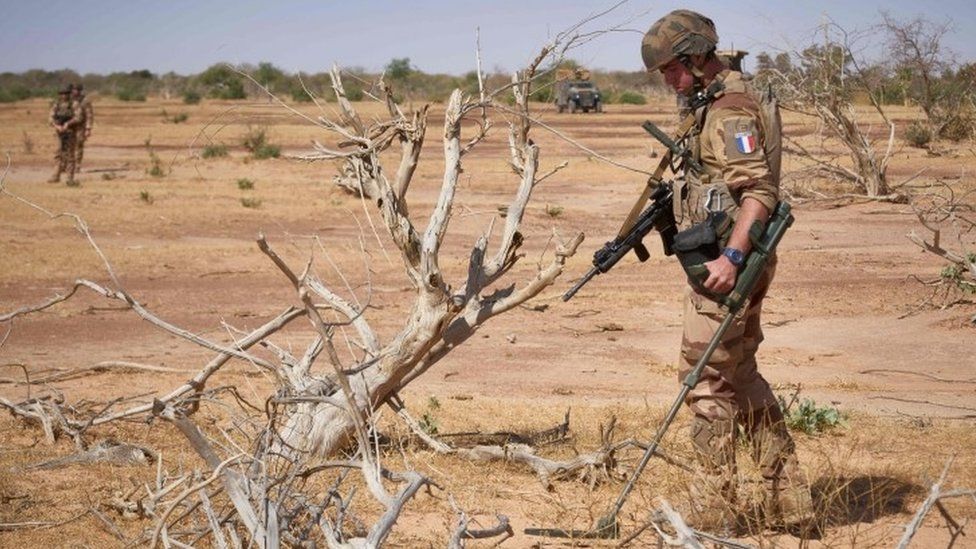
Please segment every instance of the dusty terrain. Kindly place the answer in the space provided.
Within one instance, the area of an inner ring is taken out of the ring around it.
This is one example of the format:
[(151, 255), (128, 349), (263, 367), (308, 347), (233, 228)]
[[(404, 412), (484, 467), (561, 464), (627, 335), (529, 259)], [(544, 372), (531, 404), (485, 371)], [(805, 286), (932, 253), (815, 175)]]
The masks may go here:
[[(5, 188), (51, 211), (81, 215), (128, 291), (161, 318), (210, 338), (229, 343), (233, 328), (254, 328), (295, 302), (294, 290), (253, 243), (260, 232), (295, 266), (312, 254), (333, 264), (320, 270), (333, 286), (371, 295), (368, 317), (384, 338), (395, 333), (410, 299), (395, 249), (370, 229), (374, 209), (331, 185), (334, 165), (289, 159), (253, 160), (239, 145), (247, 126), (264, 126), (286, 156), (305, 152), (322, 131), (279, 107), (265, 103), (124, 103), (96, 98), (96, 122), (77, 189), (49, 183), (55, 139), (45, 124), (47, 105), (42, 100), (0, 105), (0, 150), (12, 158)], [(932, 279), (943, 266), (939, 259), (921, 251), (904, 236), (919, 224), (905, 204), (810, 199), (832, 185), (808, 179), (791, 181), (797, 221), (782, 244), (776, 279), (765, 309), (761, 370), (783, 396), (801, 386), (800, 396), (848, 413), (847, 425), (822, 436), (796, 435), (802, 460), (836, 516), (819, 542), (827, 546), (892, 546), (948, 458), (955, 455), (949, 485), (976, 488), (976, 330), (971, 302), (941, 310), (920, 306), (930, 292), (913, 278)], [(429, 411), (441, 431), (542, 429), (552, 425), (571, 407), (576, 450), (585, 451), (598, 444), (598, 425), (617, 415), (619, 437), (647, 438), (679, 387), (674, 366), (680, 334), (682, 276), (677, 264), (657, 250), (645, 265), (629, 260), (595, 279), (568, 304), (558, 298), (588, 267), (591, 253), (614, 233), (647, 176), (608, 165), (542, 128), (534, 130), (544, 171), (566, 160), (570, 166), (540, 185), (521, 231), (527, 238), (520, 280), (528, 279), (547, 247), (552, 228), (565, 237), (582, 230), (587, 238), (556, 284), (528, 307), (498, 317), (411, 386), (405, 400), (417, 416)], [(61, 390), (67, 402), (133, 397), (141, 402), (180, 384), (212, 355), (162, 333), (113, 302), (82, 292), (65, 304), (0, 326), (0, 397), (22, 401), (29, 391)], [(47, 446), (38, 429), (5, 415), (0, 421), (0, 523), (39, 523), (0, 529), (0, 546), (122, 546), (85, 510), (154, 475), (151, 467), (76, 466), (52, 471), (23, 470), (23, 466), (73, 452), (70, 440)], [(516, 531), (534, 524), (586, 527), (604, 511), (621, 486), (620, 481), (590, 489), (570, 479), (547, 493), (529, 472), (515, 465), (484, 466), (417, 451), (388, 458), (430, 474), (443, 488), (412, 502), (391, 544), (406, 547), (444, 546), (453, 521), (448, 493), (463, 507), (490, 519), (495, 512), (511, 516)], [(67, 218), (54, 219), (8, 196), (0, 196), (0, 315), (68, 290), (77, 277), (107, 282), (106, 268)], [(512, 194), (518, 182), (507, 166), (504, 126), (500, 121), (491, 138), (467, 158), (442, 265), (460, 282), (470, 246)], [(611, 106), (604, 115), (560, 115), (540, 104), (544, 122), (619, 163), (650, 171), (654, 145), (639, 127), (645, 117), (670, 128), (674, 117), (668, 102), (641, 107)], [(939, 156), (898, 144), (888, 177), (895, 183), (911, 178), (916, 193), (938, 177), (958, 189), (973, 188), (973, 144), (942, 144)], [(421, 225), (438, 193), (442, 164), (438, 127), (442, 110), (434, 105), (423, 161), (409, 195), (414, 222)], [(200, 467), (170, 426), (137, 424), (104, 428), (99, 434), (164, 448), (167, 463)], [(631, 527), (641, 524), (655, 497), (676, 495), (682, 477), (658, 463), (650, 469), (623, 518)], [(176, 369), (181, 372), (106, 372), (40, 387), (21, 383), (58, 369), (80, 369), (105, 361), (124, 361)], [(270, 383), (246, 364), (232, 364), (211, 383), (233, 385), (254, 402), (264, 402)], [(917, 546), (945, 547), (950, 537), (941, 518), (933, 513), (918, 536)], [(815, 123), (789, 114), (785, 131), (816, 145)], [(230, 157), (203, 160), (199, 154), (209, 141), (228, 144)], [(976, 517), (973, 502), (954, 501), (948, 506), (959, 521)], [(795, 538), (759, 533), (752, 542), (795, 547)], [(311, 328), (289, 332), (279, 344), (301, 349)], [(152, 178), (147, 143), (161, 159), (166, 175)], [(518, 535), (503, 547), (559, 544)], [(688, 454), (679, 425), (667, 442), (675, 452)], [(150, 524), (114, 518), (130, 537)], [(189, 115), (183, 124), (166, 123), (161, 110)], [(900, 125), (919, 114), (903, 108), (893, 113)], [(976, 547), (973, 531), (954, 546)], [(253, 190), (239, 189), (240, 177), (254, 181)], [(787, 157), (785, 171), (797, 170), (799, 162)], [(654, 543), (648, 532), (636, 546)], [(314, 116), (315, 107), (295, 107)]]

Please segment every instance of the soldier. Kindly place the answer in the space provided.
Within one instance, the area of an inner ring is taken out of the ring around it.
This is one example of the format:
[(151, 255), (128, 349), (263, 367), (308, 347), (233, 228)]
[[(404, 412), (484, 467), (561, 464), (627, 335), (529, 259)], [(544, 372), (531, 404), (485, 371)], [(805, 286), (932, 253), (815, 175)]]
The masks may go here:
[(49, 123), (54, 129), (59, 141), (58, 150), (55, 157), (57, 164), (56, 171), (48, 181), (52, 183), (60, 182), (60, 177), (63, 172), (68, 172), (68, 185), (74, 184), (75, 161), (74, 156), (75, 124), (76, 116), (71, 98), (71, 88), (67, 86), (59, 90), (58, 97), (52, 104), (49, 115)]
[[(702, 174), (686, 168), (674, 184), (675, 218), (682, 230), (705, 220), (711, 210), (724, 210), (735, 222), (721, 237), (724, 248), (722, 255), (706, 264), (709, 274), (703, 286), (720, 295), (733, 289), (737, 274), (751, 248), (748, 231), (754, 221), (766, 221), (779, 200), (781, 124), (774, 100), (760, 97), (737, 71), (730, 70), (714, 55), (719, 36), (711, 19), (690, 10), (675, 10), (657, 21), (644, 36), (641, 55), (648, 71), (661, 71), (667, 84), (685, 97), (703, 93), (711, 99), (695, 110), (696, 124), (691, 133), (690, 148), (703, 169)], [(737, 424), (748, 439), (765, 483), (764, 516), (770, 526), (804, 531), (812, 525), (813, 509), (809, 488), (799, 467), (794, 444), (772, 390), (757, 369), (756, 352), (763, 338), (760, 322), (761, 305), (776, 267), (772, 260), (750, 299), (749, 303), (725, 334), (685, 402), (694, 415), (689, 433), (699, 466), (691, 487), (692, 520), (716, 526), (730, 526), (735, 517)], [(690, 287), (686, 288), (679, 379), (683, 379), (700, 358), (724, 316), (718, 305)]]
[(80, 172), (84, 149), (84, 144), (87, 138), (90, 136), (93, 123), (93, 110), (91, 102), (84, 93), (82, 83), (76, 83), (71, 85), (72, 91), (72, 96), (73, 110), (79, 114), (80, 120), (75, 127), (75, 154), (74, 156), (76, 169)]

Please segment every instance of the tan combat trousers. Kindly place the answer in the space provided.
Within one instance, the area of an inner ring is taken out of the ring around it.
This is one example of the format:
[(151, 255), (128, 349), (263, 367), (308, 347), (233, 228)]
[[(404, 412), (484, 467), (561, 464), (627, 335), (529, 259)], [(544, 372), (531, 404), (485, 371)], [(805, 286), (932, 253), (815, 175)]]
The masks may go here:
[(55, 155), (56, 171), (49, 180), (51, 182), (58, 182), (62, 173), (68, 173), (68, 183), (73, 183), (76, 169), (76, 133), (72, 131), (68, 131), (58, 135), (59, 142), (57, 151)]
[[(752, 456), (759, 466), (767, 488), (765, 507), (767, 521), (775, 523), (794, 523), (812, 519), (812, 503), (807, 485), (796, 458), (794, 443), (788, 432), (775, 398), (767, 382), (758, 371), (756, 353), (763, 338), (760, 319), (762, 303), (775, 272), (775, 262), (771, 262), (756, 287), (748, 305), (730, 326), (705, 367), (697, 385), (689, 392), (686, 403), (695, 415), (690, 434), (699, 464), (699, 470), (692, 485), (691, 496), (698, 511), (729, 517), (735, 504), (736, 485), (735, 442), (738, 431), (735, 424), (741, 425), (752, 447)], [(725, 312), (714, 302), (696, 293), (689, 287), (685, 293), (683, 338), (679, 362), (681, 381), (693, 369), (725, 316)]]
[(76, 171), (81, 172), (81, 166), (84, 153), (84, 148), (86, 137), (84, 129), (75, 132), (74, 151), (74, 162)]

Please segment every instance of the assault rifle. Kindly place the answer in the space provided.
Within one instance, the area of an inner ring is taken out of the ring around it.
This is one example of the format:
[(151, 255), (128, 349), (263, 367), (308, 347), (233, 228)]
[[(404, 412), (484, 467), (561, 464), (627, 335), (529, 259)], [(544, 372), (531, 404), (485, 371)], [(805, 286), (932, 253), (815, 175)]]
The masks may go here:
[[(664, 169), (670, 167), (672, 172), (676, 172), (675, 160), (688, 169), (700, 172), (702, 168), (692, 156), (691, 151), (684, 144), (686, 135), (694, 120), (693, 115), (687, 117), (679, 129), (678, 141), (673, 140), (650, 121), (644, 121), (642, 128), (666, 146), (667, 152), (662, 159), (655, 173), (647, 183), (654, 188), (640, 197), (615, 239), (594, 253), (593, 267), (568, 291), (562, 296), (563, 301), (569, 301), (581, 287), (598, 274), (607, 272), (632, 250), (642, 263), (651, 256), (642, 241), (653, 228), (661, 233), (665, 256), (673, 255), (672, 244), (677, 231), (673, 211), (673, 196), (671, 183), (661, 179)], [(652, 203), (637, 216), (637, 211), (649, 198)]]
[(673, 194), (670, 182), (661, 182), (649, 197), (653, 201), (640, 215), (628, 231), (623, 236), (619, 236), (594, 253), (592, 268), (568, 291), (562, 297), (563, 301), (569, 301), (581, 287), (598, 274), (607, 272), (632, 250), (642, 263), (651, 257), (642, 239), (655, 228), (661, 233), (665, 255), (672, 255), (671, 243), (677, 230), (673, 213)]

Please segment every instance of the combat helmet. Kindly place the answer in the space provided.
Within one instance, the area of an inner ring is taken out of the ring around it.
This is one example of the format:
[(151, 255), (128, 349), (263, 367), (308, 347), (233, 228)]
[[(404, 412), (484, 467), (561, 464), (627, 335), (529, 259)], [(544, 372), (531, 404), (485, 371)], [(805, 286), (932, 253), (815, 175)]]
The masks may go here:
[(643, 61), (648, 71), (656, 71), (674, 59), (695, 55), (704, 55), (714, 50), (718, 42), (718, 36), (712, 20), (697, 12), (682, 9), (673, 11), (655, 22), (644, 36), (641, 50)]

